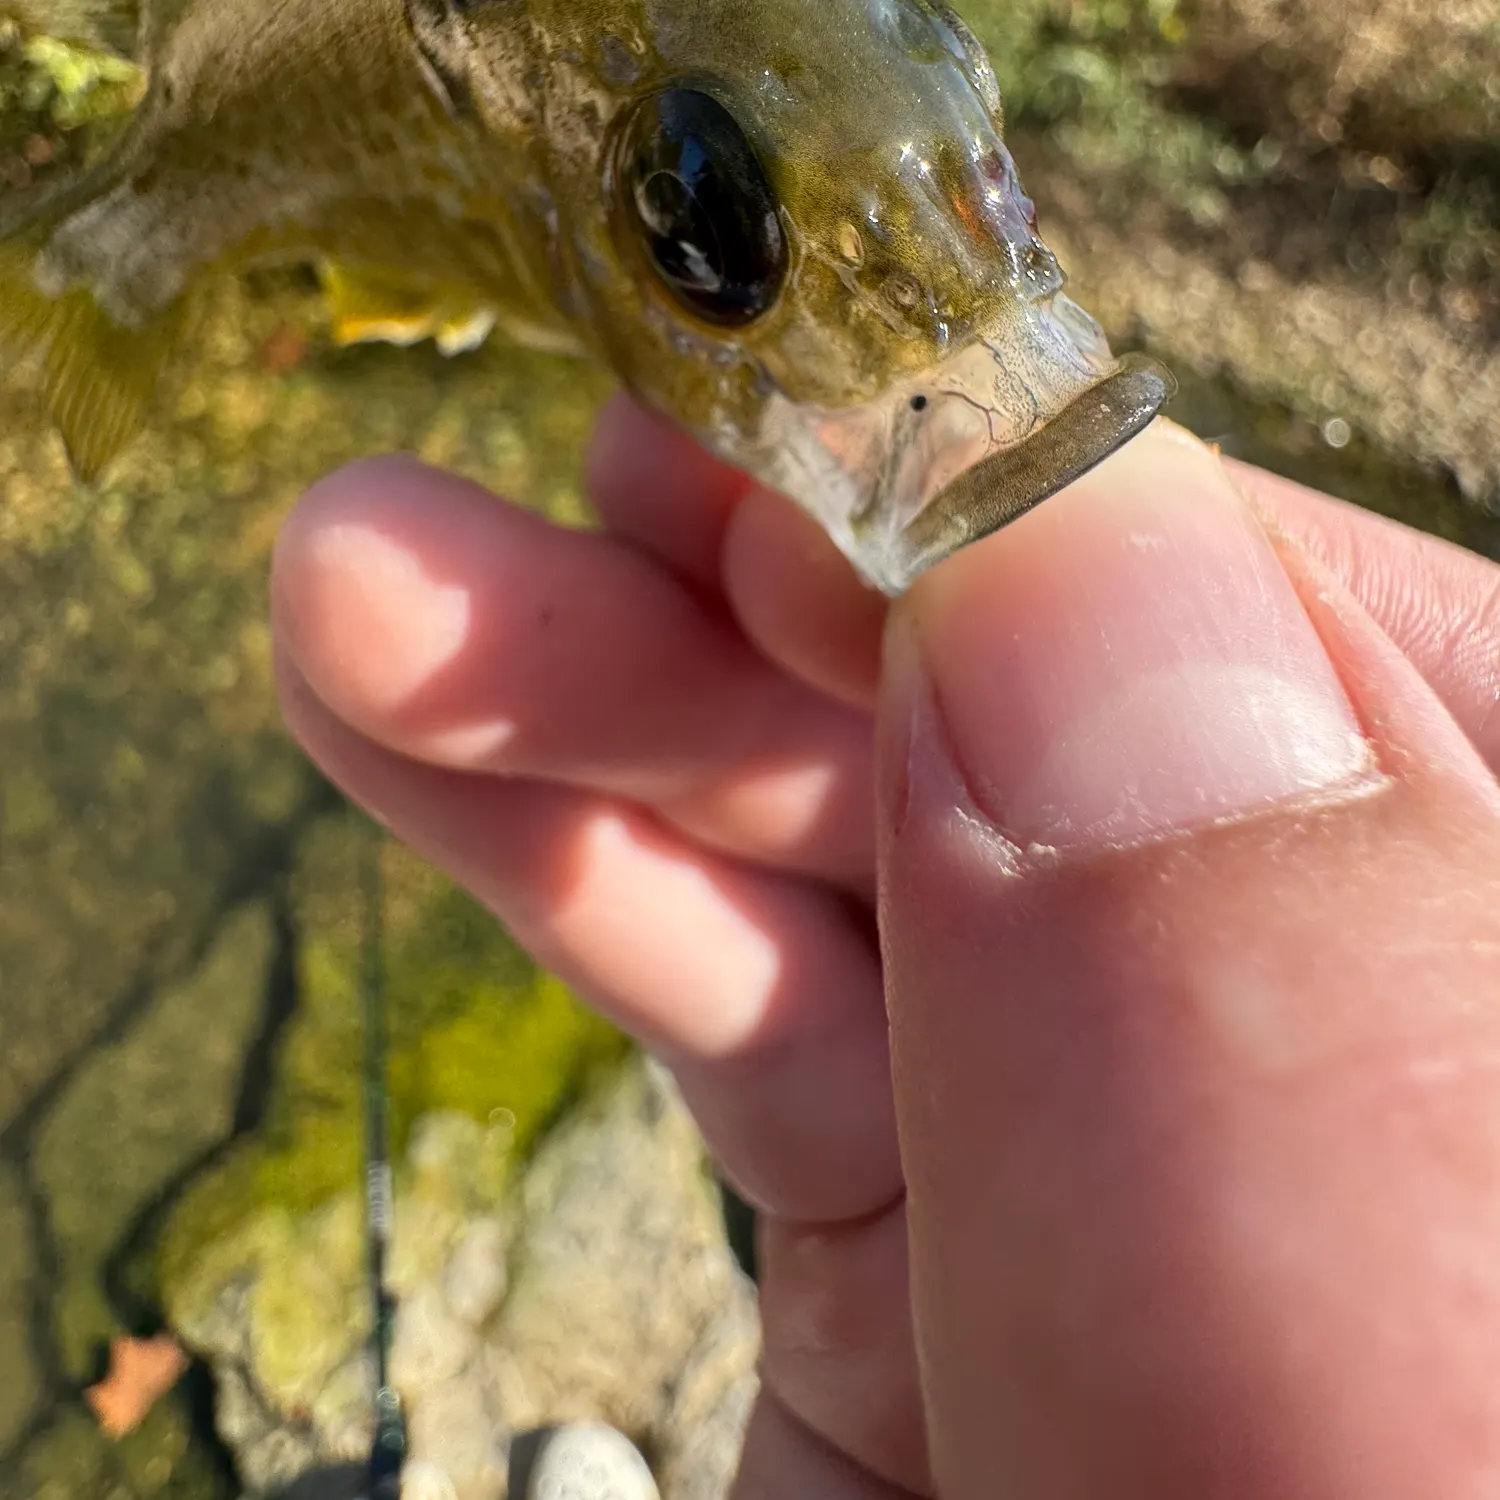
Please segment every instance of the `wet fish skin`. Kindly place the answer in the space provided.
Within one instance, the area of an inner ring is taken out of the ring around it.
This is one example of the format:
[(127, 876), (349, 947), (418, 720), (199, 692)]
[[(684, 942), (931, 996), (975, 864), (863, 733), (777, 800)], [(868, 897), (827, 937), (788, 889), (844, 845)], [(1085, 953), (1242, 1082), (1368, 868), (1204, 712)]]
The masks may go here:
[[(533, 343), (594, 353), (651, 404), (813, 510), (872, 582), (904, 587), (900, 537), (958, 451), (989, 458), (1068, 417), (1074, 399), (1117, 373), (1101, 335), (1060, 293), (1064, 277), (1040, 238), (1002, 137), (998, 98), (982, 52), (947, 6), (922, 0), (435, 0), (160, 0), (148, 17), (150, 89), (114, 154), (81, 181), (0, 215), (0, 341), (41, 351), (54, 410), (80, 470), (96, 473), (138, 420), (169, 325), (204, 272), (275, 256), (312, 257), (335, 267), (348, 304), (333, 311), (347, 336), (439, 333), (454, 345), (491, 322)], [(641, 102), (674, 88), (706, 93), (729, 113), (768, 183), (787, 270), (763, 314), (731, 327), (694, 315), (659, 275), (629, 196), (627, 148)], [(948, 382), (954, 356), (980, 339), (997, 352), (997, 372)], [(951, 397), (985, 409), (988, 437), (955, 427)], [(1097, 419), (1071, 467), (1102, 457)], [(1122, 441), (1143, 420), (1141, 400), (1108, 441)], [(1034, 473), (1019, 508), (1040, 498)]]

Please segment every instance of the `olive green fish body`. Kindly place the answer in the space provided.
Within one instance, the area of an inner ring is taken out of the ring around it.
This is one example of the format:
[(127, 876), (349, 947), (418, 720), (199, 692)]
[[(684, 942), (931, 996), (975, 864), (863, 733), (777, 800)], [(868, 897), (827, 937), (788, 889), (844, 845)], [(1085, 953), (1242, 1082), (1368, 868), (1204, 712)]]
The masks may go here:
[(147, 15), (149, 91), (113, 155), (87, 178), (0, 221), (0, 340), (42, 353), (53, 410), (81, 470), (95, 471), (134, 423), (185, 296), (204, 271), (280, 255), (323, 263), (340, 337), (435, 338), (448, 350), (469, 346), (493, 326), (546, 346), (594, 352), (647, 401), (814, 513), (869, 580), (895, 593), (945, 551), (1015, 515), (1140, 428), (1167, 393), (1171, 377), (1142, 362), (1115, 362), (1094, 323), (1060, 293), (1064, 277), (1040, 238), (1001, 135), (1000, 101), (984, 54), (953, 12), (932, 0), (356, 0), (175, 0)]
[(172, 303), (205, 268), (280, 253), (318, 252), (419, 267), (432, 280), (509, 273), (508, 252), (494, 216), (510, 212), (508, 195), (486, 156), (457, 128), (429, 83), (399, 0), (272, 0), (261, 8), (236, 0), (201, 0), (185, 12), (150, 67), (150, 87), (128, 133), (81, 205), (52, 230), (35, 275), (44, 291), (85, 284), (116, 321), (140, 326)]

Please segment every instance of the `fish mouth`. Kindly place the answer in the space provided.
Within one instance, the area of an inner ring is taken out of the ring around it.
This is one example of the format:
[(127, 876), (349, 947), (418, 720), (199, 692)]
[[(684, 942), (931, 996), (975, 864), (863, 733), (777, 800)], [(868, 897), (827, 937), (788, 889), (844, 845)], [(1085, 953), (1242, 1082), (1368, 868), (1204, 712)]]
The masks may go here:
[(894, 598), (920, 574), (958, 549), (1004, 526), (1099, 463), (1145, 427), (1177, 388), (1167, 369), (1143, 354), (1114, 358), (1095, 320), (1059, 293), (1019, 309), (1012, 322), (972, 341), (930, 371), (897, 383), (870, 402), (834, 412), (773, 400), (768, 409), (755, 471), (813, 514), (868, 583)]

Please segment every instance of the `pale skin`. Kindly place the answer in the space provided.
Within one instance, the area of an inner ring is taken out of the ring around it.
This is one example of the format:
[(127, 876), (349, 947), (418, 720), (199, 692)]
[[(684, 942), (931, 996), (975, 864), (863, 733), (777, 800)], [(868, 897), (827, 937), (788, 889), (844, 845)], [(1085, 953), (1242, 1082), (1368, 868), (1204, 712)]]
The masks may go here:
[(542, 961), (671, 1064), (725, 1169), (762, 1211), (764, 1378), (737, 1499), (1152, 1500), (1478, 1500), (1500, 1489), (1500, 568), (1214, 455), (1158, 426), (1070, 490), (933, 571), (893, 611), (864, 591), (811, 524), (621, 398), (602, 417), (589, 467), (603, 534), (565, 534), (453, 478), (393, 458), (357, 465), (317, 485), (285, 526), (272, 595), (280, 682), (289, 726), (332, 779), (485, 901)]

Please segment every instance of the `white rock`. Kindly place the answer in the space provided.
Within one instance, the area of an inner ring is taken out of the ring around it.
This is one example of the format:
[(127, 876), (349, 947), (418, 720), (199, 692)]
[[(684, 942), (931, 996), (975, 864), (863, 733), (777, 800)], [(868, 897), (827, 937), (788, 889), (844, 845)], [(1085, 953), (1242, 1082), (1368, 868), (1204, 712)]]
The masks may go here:
[(481, 1382), (470, 1371), (460, 1377), (412, 1394), (407, 1410), (410, 1460), (434, 1464), (448, 1476), (459, 1500), (498, 1500), (505, 1494), (509, 1433), (496, 1423)]
[(660, 1500), (658, 1488), (646, 1462), (628, 1438), (614, 1428), (600, 1424), (576, 1424), (560, 1427), (544, 1439), (530, 1473), (523, 1500)]
[(468, 1227), (443, 1272), (443, 1292), (449, 1307), (459, 1319), (476, 1329), (493, 1312), (503, 1298), (506, 1289), (505, 1228), (498, 1217), (485, 1217)]
[(430, 1463), (412, 1462), (405, 1465), (401, 1478), (401, 1500), (457, 1500), (456, 1490), (448, 1475), (439, 1467)]
[(398, 1306), (391, 1357), (392, 1384), (405, 1393), (433, 1388), (452, 1378), (465, 1368), (475, 1349), (473, 1328), (455, 1317), (440, 1289), (431, 1284), (419, 1287)]

